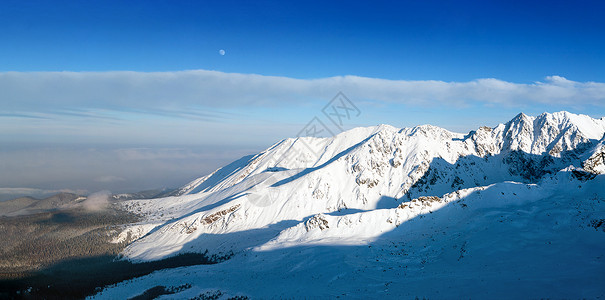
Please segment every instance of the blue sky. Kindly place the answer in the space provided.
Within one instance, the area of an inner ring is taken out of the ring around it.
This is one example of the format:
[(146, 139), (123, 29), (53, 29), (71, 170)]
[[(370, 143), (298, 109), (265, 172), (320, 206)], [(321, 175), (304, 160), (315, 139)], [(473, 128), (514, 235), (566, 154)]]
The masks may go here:
[(595, 1), (367, 1), (8, 1), (0, 2), (0, 141), (1, 189), (13, 188), (133, 191), (148, 188), (179, 185), (241, 156), (262, 150), (281, 138), (295, 136), (341, 90), (359, 107), (362, 115), (346, 124), (346, 128), (386, 123), (400, 127), (429, 123), (461, 132), (506, 121), (521, 111), (534, 115), (562, 110), (602, 117), (605, 113), (605, 2)]
[[(143, 71), (170, 71), (190, 69), (201, 69), (303, 78), (314, 78), (348, 75), (393, 79), (463, 81), (486, 77), (524, 83), (536, 81), (550, 75), (557, 75), (578, 81), (605, 81), (605, 63), (603, 58), (605, 23), (602, 17), (605, 5), (602, 1), (286, 1), (8, 1), (0, 3), (1, 70), (6, 71), (111, 71), (120, 70)], [(225, 49), (228, 55), (221, 57), (217, 54), (219, 49)]]

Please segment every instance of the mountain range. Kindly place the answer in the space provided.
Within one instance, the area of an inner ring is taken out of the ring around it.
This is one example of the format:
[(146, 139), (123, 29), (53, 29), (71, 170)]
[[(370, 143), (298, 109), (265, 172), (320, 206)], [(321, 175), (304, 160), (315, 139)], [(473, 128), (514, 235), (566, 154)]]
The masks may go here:
[(173, 288), (170, 298), (241, 297), (260, 298), (351, 297), (424, 298), (605, 298), (605, 155), (605, 118), (598, 119), (566, 112), (556, 112), (532, 117), (521, 113), (508, 122), (463, 134), (428, 125), (400, 129), (387, 125), (352, 129), (329, 138), (303, 137), (284, 139), (258, 154), (246, 156), (206, 176), (196, 179), (161, 198), (120, 201), (121, 208), (144, 216), (143, 220), (125, 228), (113, 242), (132, 241), (123, 252), (123, 258), (134, 262), (158, 260), (189, 252), (229, 255), (230, 259), (217, 264), (168, 269), (106, 288), (94, 297), (111, 299), (134, 297), (158, 286)]

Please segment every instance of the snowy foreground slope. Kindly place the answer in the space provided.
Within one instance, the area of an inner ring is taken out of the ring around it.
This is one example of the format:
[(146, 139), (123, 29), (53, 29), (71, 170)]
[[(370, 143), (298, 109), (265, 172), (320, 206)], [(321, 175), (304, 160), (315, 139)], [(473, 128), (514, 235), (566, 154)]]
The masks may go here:
[(254, 298), (354, 297), (507, 298), (604, 298), (605, 292), (605, 120), (561, 112), (532, 117), (521, 114), (510, 121), (492, 128), (482, 127), (465, 135), (428, 125), (399, 129), (384, 125), (367, 128), (357, 128), (327, 139), (309, 138), (286, 139), (257, 155), (245, 157), (183, 187), (176, 196), (158, 199), (125, 201), (123, 207), (146, 215), (146, 220), (125, 230), (120, 238), (137, 238), (124, 252), (125, 257), (134, 261), (156, 260), (186, 252), (235, 253), (231, 259), (221, 263), (164, 270), (105, 289), (95, 297), (112, 299), (136, 296), (155, 286), (189, 287), (166, 298), (192, 298), (200, 295), (245, 296)]

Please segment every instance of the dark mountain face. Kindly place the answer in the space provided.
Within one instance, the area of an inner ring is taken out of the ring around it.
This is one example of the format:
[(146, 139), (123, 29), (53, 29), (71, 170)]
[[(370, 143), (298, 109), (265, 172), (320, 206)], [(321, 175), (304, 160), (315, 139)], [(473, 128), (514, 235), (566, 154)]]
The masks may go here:
[(31, 197), (23, 197), (11, 200), (0, 202), (0, 216), (11, 216), (24, 215), (38, 213), (72, 207), (83, 201), (86, 197), (70, 193), (58, 193), (58, 194), (42, 199), (38, 199)]

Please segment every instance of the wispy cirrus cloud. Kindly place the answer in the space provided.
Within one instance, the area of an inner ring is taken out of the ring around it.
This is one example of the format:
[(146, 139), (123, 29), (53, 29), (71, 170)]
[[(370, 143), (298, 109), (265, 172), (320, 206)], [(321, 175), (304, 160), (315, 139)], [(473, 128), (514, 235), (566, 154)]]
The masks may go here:
[[(0, 89), (4, 95), (0, 98), (5, 115), (13, 116), (26, 115), (32, 117), (43, 117), (47, 114), (72, 114), (88, 117), (95, 114), (90, 110), (125, 111), (186, 117), (191, 116), (210, 118), (222, 114), (221, 109), (228, 110), (235, 107), (295, 105), (302, 101), (330, 99), (338, 90), (360, 99), (420, 106), (443, 105), (460, 106), (475, 103), (515, 106), (539, 104), (605, 106), (605, 83), (595, 82), (575, 82), (559, 76), (550, 76), (541, 81), (530, 83), (516, 83), (490, 78), (461, 82), (392, 80), (354, 76), (343, 76), (315, 79), (304, 79), (198, 70), (171, 72), (6, 72), (0, 73)], [(194, 114), (191, 109), (199, 109)]]

